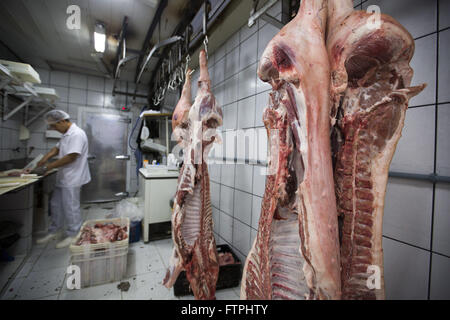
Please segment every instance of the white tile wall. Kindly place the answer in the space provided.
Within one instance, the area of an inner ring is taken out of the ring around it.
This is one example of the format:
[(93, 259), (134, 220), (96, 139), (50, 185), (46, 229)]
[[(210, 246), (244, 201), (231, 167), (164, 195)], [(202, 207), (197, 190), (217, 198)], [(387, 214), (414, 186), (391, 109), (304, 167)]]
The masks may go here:
[(450, 104), (447, 104), (438, 106), (438, 120), (437, 129), (438, 133), (437, 142), (437, 149), (436, 154), (437, 160), (437, 166), (436, 170), (439, 175), (450, 176), (450, 125), (449, 127), (450, 119)]
[(50, 84), (56, 86), (54, 85), (58, 86), (69, 87), (69, 73), (65, 72), (57, 71), (52, 71), (50, 75)]
[(398, 144), (390, 167), (391, 171), (396, 171), (416, 173), (427, 174), (433, 172), (434, 164), (435, 113), (435, 106), (414, 108), (407, 109), (405, 123), (402, 133), (402, 136)]
[(438, 102), (450, 102), (450, 90), (448, 90), (448, 83), (450, 83), (450, 67), (448, 62), (450, 58), (450, 29), (447, 30), (439, 33), (439, 72), (438, 70), (439, 76), (438, 80), (441, 85), (439, 88)]
[(230, 53), (227, 53), (225, 60), (225, 79), (226, 79), (237, 73), (239, 69), (239, 47), (235, 47)]
[(230, 187), (234, 187), (235, 165), (236, 166), (235, 164), (223, 164), (221, 170), (221, 182), (222, 184)]
[(239, 129), (252, 128), (255, 126), (254, 120), (255, 122), (255, 100), (256, 100), (254, 95), (251, 96), (242, 100), (238, 101), (238, 124), (237, 128)]
[(391, 178), (390, 177), (386, 192), (383, 225), (383, 231), (384, 235), (424, 248), (430, 249), (430, 242), (431, 218), (433, 194), (432, 184), (427, 182), (416, 182), (412, 185), (410, 180)]
[(250, 236), (251, 237), (250, 241), (250, 245), (253, 246), (255, 240), (257, 235), (257, 231), (255, 229), (251, 229)]
[(250, 28), (249, 28), (247, 24), (243, 26), (240, 30), (240, 42), (242, 43), (246, 40), (251, 36), (257, 32), (259, 27), (259, 21), (261, 20), (257, 20), (254, 25)]
[(74, 73), (71, 73), (70, 76), (69, 85), (71, 88), (86, 89), (84, 90), (88, 89), (88, 84), (87, 82), (88, 76), (86, 75)]
[(250, 193), (244, 192), (237, 190), (235, 190), (234, 197), (234, 217), (247, 225), (251, 224), (252, 201), (252, 196)]
[(369, 5), (377, 5), (381, 8), (381, 13), (395, 17), (411, 34), (415, 38), (434, 32), (436, 29), (437, 16), (436, 15), (437, 10), (436, 9), (437, 1), (417, 0), (370, 0), (362, 4), (365, 11)]
[(238, 75), (236, 74), (224, 82), (224, 90), (223, 105), (226, 105), (234, 102), (237, 100), (238, 90)]
[(212, 208), (213, 222), (213, 231), (217, 234), (221, 233), (220, 232), (220, 210), (215, 207)]
[(37, 68), (35, 68), (35, 69), (37, 73), (38, 71), (41, 82), (41, 85), (45, 85), (50, 83), (50, 71), (45, 69)]
[(220, 216), (220, 235), (223, 239), (229, 243), (232, 243), (233, 239), (233, 225), (234, 221), (232, 217), (224, 213), (223, 212)]
[(225, 59), (221, 59), (215, 64), (214, 69), (214, 86), (223, 82), (225, 78)]
[(268, 44), (272, 39), (280, 30), (276, 27), (270, 24), (266, 24), (259, 30), (258, 35), (258, 49), (257, 54), (258, 60), (259, 60)]
[(264, 126), (263, 119), (263, 114), (264, 110), (268, 105), (269, 107), (269, 98), (267, 92), (263, 92), (256, 95), (255, 115), (255, 119), (254, 121), (255, 127), (262, 127)]
[[(88, 78), (88, 90), (103, 92), (105, 91), (105, 79), (100, 77), (90, 76)], [(134, 85), (130, 83), (128, 85), (128, 90), (131, 91), (129, 92), (134, 91)]]
[(243, 129), (237, 130), (236, 154), (236, 158), (239, 163), (245, 163), (249, 161), (252, 163), (256, 163), (255, 147), (256, 143), (255, 129), (251, 128), (252, 129)]
[(430, 299), (443, 300), (448, 300), (450, 296), (450, 272), (449, 274), (450, 266), (450, 259), (441, 255), (433, 254), (432, 257), (431, 285), (430, 295)]
[(236, 128), (237, 124), (237, 116), (238, 112), (237, 107), (237, 103), (235, 102), (226, 106), (222, 107), (223, 115), (223, 124), (222, 129), (225, 130), (232, 130)]
[(239, 32), (237, 32), (231, 36), (226, 42), (225, 44), (226, 46), (226, 53), (228, 54), (232, 52), (235, 48), (239, 46), (240, 40), (239, 36)]
[(88, 95), (87, 96), (87, 105), (92, 106), (99, 107), (103, 107), (104, 101), (104, 93), (102, 92), (91, 91), (87, 91)]
[(240, 252), (244, 253), (248, 253), (250, 249), (250, 238), (249, 227), (246, 225), (240, 222), (239, 220), (235, 219), (233, 222), (233, 246), (235, 246), (239, 251)]
[(264, 195), (266, 176), (263, 172), (265, 168), (261, 166), (254, 166), (253, 171), (253, 194), (257, 195), (261, 197)]
[(65, 87), (61, 87), (56, 85), (51, 86), (54, 88), (56, 92), (59, 97), (59, 102), (68, 102), (69, 100), (69, 88)]
[(437, 57), (436, 48), (436, 42), (437, 36), (435, 34), (430, 36), (416, 40), (415, 43), (415, 53), (413, 58), (411, 61), (411, 66), (414, 70), (414, 74), (412, 82), (412, 85), (419, 85), (424, 83), (428, 84), (425, 90), (415, 97), (410, 100), (410, 106), (415, 106), (429, 104), (434, 104), (436, 101), (436, 55)]
[(217, 207), (215, 208), (220, 208), (220, 184), (213, 182), (211, 182), (210, 185), (211, 198), (211, 202), (212, 206)]
[(442, 29), (450, 26), (450, 2), (447, 0), (439, 0), (439, 28)]
[(446, 184), (437, 184), (436, 188), (435, 203), (435, 207), (433, 241), (433, 251), (449, 256), (450, 256), (450, 235), (449, 231), (450, 223), (450, 185)]
[(215, 61), (216, 63), (220, 60), (225, 57), (226, 53), (226, 44), (224, 44), (218, 48), (215, 54)]
[(260, 219), (261, 210), (262, 198), (258, 196), (253, 195), (252, 198), (252, 212), (251, 223), (251, 227), (256, 230), (258, 229), (259, 217)]
[(252, 192), (253, 169), (253, 165), (240, 164), (236, 164), (235, 171), (235, 183), (234, 187), (237, 189), (250, 193)]
[(257, 47), (258, 39), (258, 35), (259, 34), (255, 33), (248, 38), (249, 39), (243, 40), (243, 41), (240, 46), (240, 70), (241, 70), (245, 67), (251, 65), (257, 61), (258, 59), (257, 53), (255, 49)]
[(256, 91), (256, 79), (257, 69), (257, 65), (256, 63), (240, 72), (239, 74), (238, 99), (243, 99), (247, 97), (255, 95)]
[[(20, 126), (23, 122), (23, 110), (22, 112), (18, 112), (5, 122), (1, 117), (0, 120), (0, 161), (8, 161), (14, 159), (18, 159), (25, 158), (26, 154), (26, 141), (19, 141), (19, 134)], [(11, 99), (8, 100), (9, 106), (8, 110), (13, 110), (18, 104)], [(3, 103), (3, 95), (0, 98), (0, 109), (2, 109)], [(12, 150), (20, 147), (19, 151), (14, 151)]]
[(71, 88), (69, 92), (69, 97), (68, 102), (72, 104), (86, 105), (87, 101), (87, 94), (86, 90)]
[(224, 186), (226, 185), (221, 185), (220, 202), (220, 210), (226, 213), (231, 216), (233, 215), (234, 203), (234, 189), (230, 187)]
[(384, 271), (386, 299), (391, 300), (408, 300), (427, 299), (428, 284), (429, 258), (430, 253), (424, 250), (413, 247), (390, 239), (383, 238), (384, 262)]
[(214, 182), (220, 183), (220, 178), (221, 166), (216, 164), (210, 164), (208, 167), (210, 178), (211, 181), (216, 181)]

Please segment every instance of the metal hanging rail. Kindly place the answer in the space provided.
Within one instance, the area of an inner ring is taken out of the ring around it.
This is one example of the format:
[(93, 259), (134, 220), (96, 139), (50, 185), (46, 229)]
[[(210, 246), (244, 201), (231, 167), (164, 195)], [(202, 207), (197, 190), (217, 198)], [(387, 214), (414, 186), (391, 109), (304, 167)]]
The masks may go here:
[[(192, 1), (192, 5), (188, 7), (180, 23), (176, 28), (173, 34), (174, 36), (182, 34), (185, 41), (183, 50), (184, 52), (178, 62), (181, 66), (184, 62), (183, 61), (202, 44), (207, 48), (206, 31), (211, 29), (220, 16), (231, 2), (231, 0), (224, 0), (216, 2), (214, 8), (212, 8), (210, 1), (200, 0)], [(151, 82), (149, 86), (153, 92), (149, 95), (151, 96), (155, 95), (157, 84), (157, 75), (160, 71), (163, 65), (163, 59), (160, 59), (151, 75)], [(203, 24), (194, 30), (191, 24), (198, 14), (202, 14)], [(166, 48), (162, 53), (162, 57), (167, 56), (170, 48)], [(205, 11), (207, 15), (205, 17)]]
[(389, 177), (398, 178), (408, 179), (415, 180), (426, 181), (434, 183), (450, 183), (450, 177), (437, 175), (438, 174), (431, 174), (427, 175), (423, 174), (403, 173), (401, 172), (389, 172)]
[(147, 57), (141, 68), (137, 78), (136, 80), (136, 84), (139, 84), (143, 73), (149, 61), (155, 52), (160, 48), (171, 44), (179, 41), (183, 39), (181, 36), (174, 36), (172, 37), (167, 39), (160, 42), (155, 45), (147, 56)]
[(279, 21), (275, 18), (267, 14), (266, 11), (276, 4), (279, 0), (269, 0), (261, 9), (257, 10), (256, 9), (258, 5), (259, 1), (258, 0), (254, 0), (253, 6), (250, 15), (248, 23), (249, 28), (253, 26), (258, 18), (262, 18), (268, 22), (273, 24), (281, 29), (284, 25)]
[(254, 0), (253, 5), (248, 22), (248, 27), (252, 27), (256, 22), (256, 20), (260, 18), (265, 21), (271, 24), (280, 29), (282, 29), (293, 17), (296, 14), (298, 7), (300, 1), (282, 0), (281, 1), (282, 10), (281, 21), (274, 17), (266, 12), (280, 0), (271, 0), (266, 3), (263, 7), (257, 10), (259, 0)]

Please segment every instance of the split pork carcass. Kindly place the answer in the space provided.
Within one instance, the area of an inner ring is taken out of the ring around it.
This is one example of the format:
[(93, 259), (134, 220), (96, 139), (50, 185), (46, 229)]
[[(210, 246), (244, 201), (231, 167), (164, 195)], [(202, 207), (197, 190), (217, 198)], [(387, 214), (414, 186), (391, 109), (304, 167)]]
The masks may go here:
[[(180, 99), (175, 108), (172, 119), (172, 128), (173, 134), (172, 138), (177, 141), (185, 156), (188, 151), (189, 141), (189, 122), (188, 117), (191, 106), (192, 95), (191, 94), (191, 70), (187, 68), (185, 82), (182, 91)], [(175, 238), (174, 241), (174, 246), (168, 269), (163, 283), (167, 288), (171, 288), (174, 284), (179, 274), (183, 269), (182, 261), (180, 259), (179, 251), (177, 250)], [(174, 226), (175, 220), (173, 219), (176, 215), (172, 215), (172, 228), (174, 231)], [(178, 180), (178, 188), (180, 184), (181, 175)], [(172, 232), (172, 237), (174, 236), (174, 232)], [(175, 209), (175, 202), (173, 207)]]
[[(414, 52), (414, 42), (412, 37), (395, 19), (382, 14), (377, 22), (376, 16), (366, 12), (353, 10), (353, 0), (329, 0), (328, 34), (327, 43), (332, 75), (331, 86), (331, 94), (333, 102), (331, 117), (332, 123), (337, 121), (333, 135), (333, 147), (335, 155), (335, 165), (334, 174), (338, 213), (343, 218), (341, 250), (342, 278), (342, 299), (384, 299), (383, 257), (382, 242), (382, 221), (387, 180), (389, 167), (403, 128), (409, 99), (422, 91), (425, 85), (410, 87), (413, 71), (409, 64)], [(380, 275), (380, 286), (368, 285), (368, 279), (372, 276)]]
[(298, 15), (274, 37), (265, 49), (259, 65), (258, 74), (262, 81), (271, 83), (273, 90), (270, 96), (270, 106), (265, 109), (263, 118), (267, 131), (270, 151), (267, 177), (257, 235), (245, 264), (241, 284), (241, 299), (340, 299), (341, 293), (338, 226), (330, 141), (330, 100), (329, 96), (330, 82), (329, 62), (325, 43), (327, 0), (302, 0)]
[[(218, 139), (215, 129), (222, 125), (222, 112), (211, 91), (211, 84), (208, 72), (206, 53), (203, 49), (200, 53), (200, 74), (196, 99), (189, 111), (187, 118), (180, 125), (187, 124), (183, 129), (184, 138), (178, 140), (182, 140), (184, 144), (184, 161), (181, 171), (175, 199), (172, 221), (172, 235), (174, 243), (174, 250), (166, 276), (163, 282), (166, 287), (171, 287), (175, 282), (180, 271), (185, 270), (188, 281), (196, 299), (215, 299), (215, 292), (219, 269), (218, 259), (215, 240), (213, 234), (212, 208), (210, 198), (210, 185), (207, 164), (207, 156), (213, 145)], [(174, 114), (183, 119), (188, 108), (186, 104), (185, 111), (179, 113), (177, 109)], [(177, 107), (184, 108), (179, 103)]]
[[(188, 151), (189, 141), (189, 121), (188, 117), (191, 106), (191, 70), (187, 68), (185, 82), (182, 91), (180, 99), (175, 108), (172, 119), (172, 128), (173, 134), (172, 138), (177, 141), (185, 156)], [(174, 284), (179, 274), (183, 269), (183, 265), (179, 254), (179, 250), (177, 250), (176, 243), (174, 236), (174, 232), (172, 232), (173, 242), (174, 240), (174, 246), (168, 269), (165, 277), (163, 283), (167, 288), (171, 288)], [(172, 231), (174, 230), (175, 222), (174, 218), (176, 216), (172, 215)], [(178, 180), (178, 188), (180, 185), (181, 174)], [(173, 207), (175, 209), (175, 202)]]

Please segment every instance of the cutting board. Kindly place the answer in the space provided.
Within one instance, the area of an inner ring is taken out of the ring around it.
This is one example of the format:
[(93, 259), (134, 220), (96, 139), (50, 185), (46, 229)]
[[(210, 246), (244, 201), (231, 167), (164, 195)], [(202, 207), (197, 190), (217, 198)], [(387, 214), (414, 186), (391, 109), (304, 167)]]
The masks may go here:
[(28, 178), (12, 177), (8, 177), (2, 176), (4, 177), (0, 177), (0, 195), (4, 194), (17, 188), (19, 188), (35, 182), (35, 181), (39, 179), (35, 178)]

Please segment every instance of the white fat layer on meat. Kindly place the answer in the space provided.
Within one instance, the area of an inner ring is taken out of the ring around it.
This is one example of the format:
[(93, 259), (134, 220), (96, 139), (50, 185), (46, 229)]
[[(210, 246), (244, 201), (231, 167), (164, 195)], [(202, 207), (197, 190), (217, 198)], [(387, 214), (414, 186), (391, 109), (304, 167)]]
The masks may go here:
[[(384, 281), (382, 239), (381, 239), (386, 188), (387, 184), (389, 167), (399, 141), (404, 124), (406, 113), (406, 107), (401, 113), (399, 124), (395, 132), (392, 137), (387, 143), (383, 152), (376, 158), (372, 162), (371, 170), (373, 179), (373, 187), (372, 191), (374, 195), (373, 230), (373, 235), (378, 235), (380, 236), (372, 241), (372, 264), (378, 266), (381, 271), (381, 289), (376, 291), (377, 299), (384, 299)], [(402, 105), (398, 107), (404, 108)]]
[[(241, 284), (240, 297), (241, 300), (247, 300), (247, 271), (249, 268), (249, 264), (251, 263), (256, 266), (260, 266), (259, 253), (257, 242), (257, 237), (253, 240), (253, 244), (245, 262), (242, 274)], [(254, 282), (256, 283), (253, 284), (257, 287), (259, 283)]]
[(309, 291), (302, 269), (304, 262), (303, 256), (300, 251), (300, 242), (298, 216), (287, 209), (278, 208), (279, 213), (287, 220), (273, 220), (271, 228), (272, 228), (269, 246), (269, 250), (272, 291), (272, 297), (274, 300), (283, 299), (292, 299), (296, 300), (305, 299)]
[(300, 141), (300, 150), (303, 160), (304, 167), (304, 171), (307, 171), (307, 167), (308, 163), (307, 159), (308, 149), (308, 144), (307, 137), (308, 139), (307, 128), (307, 109), (306, 100), (303, 91), (300, 86), (298, 90), (292, 86), (295, 97), (295, 103), (297, 107), (300, 125), (297, 126), (298, 134)]
[(280, 138), (278, 133), (277, 130), (269, 130), (269, 135), (270, 135), (268, 140), (269, 144), (270, 153), (268, 173), (270, 175), (276, 174), (278, 172), (279, 166), (279, 160), (278, 156), (279, 152)]
[(177, 251), (176, 245), (173, 249), (171, 257), (169, 261), (169, 264), (167, 272), (168, 272), (168, 277), (166, 280), (164, 284), (167, 288), (171, 288), (174, 284), (180, 272), (183, 270), (181, 260)]
[(201, 201), (201, 186), (199, 183), (194, 189), (193, 195), (188, 194), (185, 199), (185, 202), (183, 207), (184, 213), (184, 218), (181, 224), (181, 232), (184, 240), (189, 246), (193, 246), (195, 242), (199, 236), (200, 232), (200, 223)]

